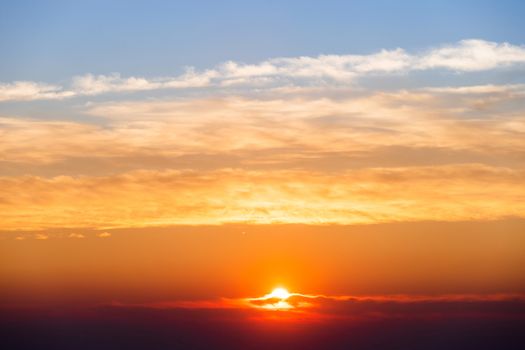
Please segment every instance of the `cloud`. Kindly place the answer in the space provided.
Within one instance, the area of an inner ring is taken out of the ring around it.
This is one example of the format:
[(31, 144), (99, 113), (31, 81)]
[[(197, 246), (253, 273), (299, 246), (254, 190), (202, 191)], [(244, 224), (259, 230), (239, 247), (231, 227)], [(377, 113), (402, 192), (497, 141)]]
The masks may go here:
[[(61, 348), (65, 337), (69, 348), (123, 348), (122, 344), (138, 348), (172, 349), (181, 347), (195, 349), (272, 349), (276, 350), (289, 349), (428, 349), (518, 349), (523, 342), (524, 300), (508, 300), (497, 302), (488, 300), (483, 302), (431, 302), (409, 303), (381, 302), (375, 303), (338, 301), (329, 313), (320, 314), (267, 311), (227, 307), (179, 308), (162, 308), (137, 305), (114, 304), (88, 308), (61, 306), (60, 312), (53, 312), (56, 308), (49, 307), (1, 308), (0, 320), (10, 332), (6, 332), (5, 340), (10, 344), (23, 343), (24, 337), (28, 332), (32, 334), (32, 340), (46, 348)], [(49, 322), (49, 314), (53, 315), (53, 322)]]
[(82, 239), (86, 237), (82, 234), (78, 233), (72, 233), (68, 235), (68, 238), (81, 239)]
[(493, 84), (488, 84), (484, 85), (462, 86), (457, 86), (426, 88), (422, 90), (435, 93), (454, 94), (468, 95), (489, 94), (493, 94), (510, 93), (515, 92), (520, 95), (523, 95), (525, 90), (525, 85), (521, 84), (495, 85)]
[(98, 233), (95, 235), (99, 238), (107, 238), (111, 237), (111, 234), (108, 232), (100, 232), (102, 233)]
[[(525, 149), (524, 84), (449, 85), (397, 90), (352, 89), (347, 86), (316, 84), (324, 79), (349, 81), (363, 74), (387, 74), (412, 70), (462, 67), (458, 62), (449, 62), (449, 50), (465, 50), (465, 55), (454, 55), (469, 62), (468, 67), (490, 69), (520, 62), (521, 47), (475, 41), (467, 41), (417, 54), (410, 54), (400, 49), (369, 55), (324, 55), (317, 57), (276, 58), (253, 65), (229, 62), (207, 71), (188, 70), (179, 77), (152, 79), (89, 75), (75, 79), (73, 94), (95, 95), (116, 91), (132, 91), (174, 87), (194, 87), (257, 80), (257, 84), (301, 80), (301, 86), (270, 89), (253, 96), (247, 94), (223, 93), (174, 98), (94, 102), (75, 109), (83, 118), (45, 119), (35, 113), (32, 118), (0, 115), (0, 219), (7, 229), (34, 229), (67, 226), (96, 228), (153, 226), (179, 224), (219, 224), (231, 222), (269, 223), (273, 222), (342, 224), (429, 220), (484, 220), (523, 215), (523, 153)], [(50, 93), (57, 98), (67, 91), (56, 86), (38, 87), (16, 95), (29, 97)], [(482, 50), (491, 50), (497, 54), (497, 63), (472, 63)]]
[(200, 349), (251, 349), (255, 350), (314, 349), (354, 349), (358, 350), (385, 349), (519, 349), (525, 340), (522, 330), (525, 318), (525, 304), (522, 299), (495, 301), (489, 299), (482, 301), (468, 301), (460, 302), (442, 301), (398, 302), (394, 301), (374, 302), (363, 300), (326, 302), (317, 309), (321, 313), (269, 311), (251, 308), (236, 308), (215, 302), (219, 307), (173, 307), (161, 308), (157, 306), (114, 304), (91, 307), (60, 305), (59, 313), (54, 306), (27, 307), (4, 307), (0, 309), (0, 320), (7, 330), (4, 340), (10, 344), (22, 344), (29, 333), (33, 342), (50, 349), (75, 348), (133, 348), (175, 349), (179, 348)]
[(46, 234), (35, 234), (34, 237), (36, 240), (48, 240), (49, 238), (50, 237)]
[[(312, 296), (296, 294), (285, 301), (291, 305), (291, 311), (318, 314), (337, 318), (362, 319), (370, 320), (375, 319), (403, 318), (408, 319), (437, 319), (455, 317), (478, 317), (487, 318), (503, 314), (518, 316), (524, 316), (525, 296), (520, 294), (474, 295), (400, 296)], [(272, 305), (272, 300), (267, 300), (267, 304), (261, 304), (259, 299), (255, 299), (251, 302), (256, 306)]]
[[(475, 86), (435, 88), (418, 90), (362, 93), (342, 97), (297, 95), (296, 94), (254, 98), (235, 96), (216, 98), (195, 98), (168, 100), (107, 102), (89, 105), (84, 113), (104, 120), (98, 123), (61, 120), (45, 120), (10, 117), (0, 117), (1, 151), (4, 173), (12, 169), (13, 173), (26, 173), (30, 163), (34, 171), (44, 167), (55, 167), (65, 174), (74, 169), (87, 171), (111, 169), (112, 163), (124, 172), (141, 164), (197, 168), (213, 165), (217, 167), (303, 167), (315, 164), (322, 168), (340, 167), (346, 164), (351, 167), (362, 166), (370, 159), (369, 165), (381, 166), (396, 159), (405, 166), (412, 154), (424, 150), (434, 154), (454, 154), (454, 163), (491, 162), (513, 167), (525, 146), (521, 132), (525, 131), (522, 100), (525, 90), (521, 85)], [(490, 145), (486, 141), (487, 136), (492, 140)]]
[(479, 71), (511, 66), (512, 65), (525, 63), (525, 47), (512, 45), (508, 43), (499, 43), (476, 39), (470, 40), (463, 40), (454, 45), (447, 45), (440, 48), (433, 49), (418, 57), (414, 67), (421, 70), (439, 68), (460, 71)]
[[(492, 317), (521, 317), (525, 316), (525, 294), (452, 294), (428, 296), (424, 295), (386, 295), (352, 296), (311, 295), (295, 293), (284, 301), (277, 298), (258, 298), (230, 299), (160, 302), (136, 304), (113, 303), (111, 307), (122, 308), (132, 308), (137, 307), (149, 309), (178, 310), (244, 310), (250, 314), (250, 318), (268, 318), (281, 316), (288, 320), (301, 316), (303, 321), (312, 321), (317, 322), (335, 320), (339, 322), (346, 320), (381, 320), (394, 319), (398, 320), (407, 319), (432, 320), (458, 318), (483, 318), (488, 319)], [(287, 306), (282, 308), (274, 307), (280, 303)]]
[(197, 74), (193, 68), (188, 68), (186, 72), (182, 75), (174, 78), (157, 78), (149, 80), (141, 77), (133, 77), (123, 78), (120, 74), (116, 73), (109, 75), (97, 75), (87, 74), (82, 76), (78, 76), (73, 78), (72, 90), (77, 94), (82, 95), (96, 95), (111, 92), (125, 92), (175, 88), (179, 89), (201, 87), (209, 85), (212, 74), (208, 72)]
[(278, 222), (301, 223), (337, 223), (344, 224), (431, 220), (485, 220), (514, 216), (523, 217), (523, 161), (525, 123), (522, 103), (523, 87), (519, 85), (498, 86), (486, 85), (367, 93), (341, 97), (293, 94), (270, 98), (229, 97), (99, 103), (88, 106), (87, 114), (101, 118), (99, 123), (0, 117), (1, 143), (0, 218), (6, 229), (35, 229), (47, 227), (135, 227), (186, 224), (219, 224), (231, 222), (267, 223)]
[(292, 86), (326, 86), (355, 85), (358, 78), (369, 75), (385, 75), (427, 70), (443, 69), (461, 72), (478, 72), (514, 66), (518, 66), (525, 64), (525, 47), (504, 42), (500, 43), (476, 39), (471, 39), (417, 53), (411, 54), (400, 48), (385, 50), (366, 55), (328, 55), (272, 58), (255, 64), (229, 61), (210, 69), (199, 71), (192, 67), (186, 68), (185, 72), (179, 76), (150, 78), (140, 77), (122, 77), (117, 72), (110, 75), (96, 75), (90, 74), (74, 77), (69, 88), (33, 82), (19, 82), (0, 84), (0, 101), (48, 99), (58, 99), (76, 96), (90, 96), (99, 94), (167, 89), (210, 88), (226, 89), (232, 87), (241, 86), (245, 89), (265, 87)]
[(75, 96), (77, 92), (71, 91), (65, 91), (63, 87), (55, 85), (51, 85), (43, 83), (28, 81), (16, 81), (12, 83), (0, 83), (0, 102), (16, 100), (21, 101), (26, 101), (48, 99), (62, 99)]
[(521, 218), (525, 212), (523, 200), (523, 170), (502, 169), (478, 165), (451, 165), (445, 166), (355, 170), (331, 174), (308, 171), (245, 171), (238, 169), (202, 172), (186, 171), (139, 171), (120, 175), (100, 177), (74, 177), (62, 176), (48, 179), (36, 177), (0, 178), (0, 186), (5, 203), (0, 205), (0, 218), (6, 230), (64, 227), (140, 227), (185, 224), (261, 223), (348, 224), (433, 220), (439, 221), (486, 220), (516, 216)]
[(120, 74), (113, 74), (108, 76), (102, 75), (95, 76), (90, 74), (73, 78), (73, 89), (79, 93), (85, 95), (94, 95), (109, 92), (136, 91), (149, 90), (159, 88), (159, 84), (157, 83), (151, 82), (146, 79), (133, 77), (127, 78), (121, 78)]

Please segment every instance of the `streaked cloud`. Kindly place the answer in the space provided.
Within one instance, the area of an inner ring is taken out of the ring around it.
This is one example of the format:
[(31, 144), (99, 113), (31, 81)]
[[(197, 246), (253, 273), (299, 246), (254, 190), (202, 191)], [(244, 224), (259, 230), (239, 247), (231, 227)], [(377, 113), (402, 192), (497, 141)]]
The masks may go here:
[(16, 100), (19, 101), (26, 101), (46, 99), (62, 99), (75, 96), (77, 92), (71, 91), (66, 91), (63, 87), (49, 84), (30, 81), (16, 81), (12, 83), (0, 83), (0, 102)]
[(150, 80), (143, 78), (131, 77), (127, 78), (123, 78), (117, 73), (110, 75), (96, 75), (89, 74), (73, 78), (73, 88), (74, 94), (85, 95), (96, 95), (109, 92), (114, 92), (137, 91), (174, 88), (186, 88), (203, 87), (210, 84), (210, 79), (213, 74), (201, 73), (199, 74), (195, 73), (194, 69), (190, 68), (181, 76), (174, 78), (158, 78)]
[(171, 89), (206, 88), (226, 88), (240, 86), (246, 89), (265, 87), (290, 86), (308, 86), (321, 84), (332, 85), (355, 85), (358, 78), (368, 75), (383, 75), (442, 69), (460, 72), (478, 72), (524, 65), (525, 61), (525, 47), (504, 42), (500, 43), (476, 39), (470, 39), (416, 53), (410, 53), (401, 48), (381, 51), (366, 55), (328, 55), (275, 58), (253, 64), (231, 61), (220, 64), (213, 68), (199, 71), (190, 66), (180, 76), (151, 78), (141, 77), (123, 77), (117, 73), (106, 75), (96, 75), (90, 74), (74, 77), (69, 87), (33, 82), (0, 83), (0, 101), (51, 99), (58, 99), (76, 96), (89, 96), (110, 93)]
[[(179, 159), (179, 165), (185, 156), (195, 158), (186, 168), (201, 167), (197, 155), (204, 159), (209, 155), (219, 167), (238, 167), (291, 163), (299, 164), (316, 159), (343, 156), (348, 160), (366, 157), (373, 159), (373, 155), (395, 149), (406, 154), (406, 150), (426, 149), (430, 151), (464, 153), (464, 163), (505, 154), (510, 166), (525, 148), (523, 135), (525, 123), (521, 113), (525, 108), (520, 102), (525, 91), (522, 86), (488, 86), (481, 86), (418, 90), (351, 94), (343, 98), (326, 96), (282, 95), (280, 99), (270, 98), (255, 99), (237, 96), (210, 98), (171, 99), (151, 101), (126, 101), (93, 104), (87, 107), (85, 113), (104, 120), (102, 124), (76, 121), (29, 119), (9, 117), (0, 118), (0, 131), (2, 135), (0, 150), (5, 170), (26, 167), (29, 162), (34, 166), (50, 164), (81, 158), (86, 162), (106, 159), (112, 163), (135, 159)], [(490, 145), (486, 143), (487, 136), (492, 140)]]
[[(496, 314), (503, 308), (516, 315), (522, 315), (522, 310), (525, 303), (525, 294), (461, 295), (444, 295), (428, 296), (406, 295), (338, 296), (294, 294), (285, 301), (292, 307), (285, 312), (309, 313), (356, 319), (375, 319), (416, 317), (431, 317), (440, 318), (460, 315), (470, 317), (478, 316), (485, 317)], [(274, 300), (254, 299), (248, 299), (249, 303), (256, 307), (274, 304)], [(207, 308), (204, 302), (199, 308)], [(516, 305), (517, 309), (512, 310)]]
[(143, 171), (104, 177), (75, 177), (62, 176), (53, 178), (25, 177), (0, 179), (3, 200), (0, 217), (4, 229), (38, 229), (54, 227), (136, 227), (184, 224), (220, 224), (233, 222), (252, 223), (265, 223), (350, 224), (430, 220), (445, 221), (468, 220), (482, 220), (524, 216), (525, 208), (522, 198), (525, 194), (523, 185), (524, 171), (489, 167), (478, 165), (436, 166), (381, 169), (367, 169), (326, 174), (304, 171), (274, 171), (256, 172), (231, 169), (212, 172), (170, 171), (159, 172)]
[[(464, 71), (495, 69), (525, 63), (524, 47), (476, 40), (468, 40), (414, 54), (399, 49), (368, 55), (323, 55), (316, 57), (279, 58), (252, 65), (231, 61), (202, 72), (189, 68), (180, 77), (151, 79), (91, 74), (75, 78), (72, 90), (50, 85), (4, 85), (4, 95), (10, 88), (29, 91), (8, 95), (28, 99), (48, 93), (59, 99), (69, 94), (91, 96), (113, 92), (216, 86), (219, 91), (149, 99), (134, 95), (125, 100), (94, 100), (65, 110), (59, 119), (32, 112), (29, 118), (5, 113), (0, 116), (0, 216), (5, 229), (24, 230), (65, 227), (109, 228), (188, 224), (259, 223), (333, 223), (342, 224), (432, 220), (492, 220), (509, 216), (524, 217), (523, 192), (525, 137), (525, 84), (438, 85), (398, 89), (362, 88), (345, 84), (360, 76), (437, 69)], [(252, 87), (268, 86), (255, 94), (228, 88), (233, 85), (256, 82)]]
[(193, 310), (202, 312), (218, 310), (232, 310), (232, 316), (251, 319), (277, 319), (288, 320), (300, 317), (303, 322), (328, 322), (335, 319), (339, 322), (346, 320), (408, 320), (448, 319), (456, 317), (489, 319), (502, 316), (522, 318), (525, 304), (525, 295), (519, 293), (493, 294), (458, 294), (436, 295), (384, 295), (354, 296), (308, 295), (296, 293), (285, 300), (288, 306), (284, 311), (278, 308), (265, 308), (275, 304), (275, 300), (260, 298), (210, 300), (162, 302), (138, 304), (129, 304), (114, 302), (109, 307), (116, 308), (121, 310), (139, 308), (177, 312), (186, 312)]

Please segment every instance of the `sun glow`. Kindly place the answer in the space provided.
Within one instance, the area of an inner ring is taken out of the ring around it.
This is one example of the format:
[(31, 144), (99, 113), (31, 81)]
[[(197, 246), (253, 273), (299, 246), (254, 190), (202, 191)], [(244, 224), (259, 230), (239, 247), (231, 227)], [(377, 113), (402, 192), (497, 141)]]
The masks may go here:
[(279, 287), (272, 290), (272, 292), (260, 298), (252, 299), (252, 303), (255, 299), (255, 301), (262, 302), (259, 307), (261, 307), (265, 309), (278, 310), (290, 309), (294, 307), (286, 300), (294, 295), (290, 293), (284, 288)]
[(266, 295), (265, 297), (270, 298), (275, 298), (283, 300), (285, 300), (291, 296), (291, 294), (284, 288), (275, 288), (271, 293)]

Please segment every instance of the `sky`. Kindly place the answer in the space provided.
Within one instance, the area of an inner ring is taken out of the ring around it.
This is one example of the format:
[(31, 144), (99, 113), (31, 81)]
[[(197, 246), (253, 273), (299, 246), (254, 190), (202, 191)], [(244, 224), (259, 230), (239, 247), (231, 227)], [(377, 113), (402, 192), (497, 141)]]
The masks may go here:
[(3, 81), (22, 80), (34, 80), (56, 83), (84, 73), (103, 74), (118, 72), (124, 75), (157, 76), (176, 74), (187, 65), (205, 69), (228, 60), (252, 63), (275, 57), (316, 56), (320, 54), (367, 54), (383, 49), (403, 48), (409, 50), (418, 50), (471, 38), (479, 38), (491, 41), (521, 44), (525, 39), (522, 28), (521, 14), (525, 5), (520, 1), (375, 1), (220, 1), (103, 1), (76, 2), (64, 1), (22, 1), (2, 3), (0, 15), (0, 49), (2, 53), (0, 72)]
[[(453, 348), (446, 338), (462, 349), (495, 344), (459, 336), (447, 325), (455, 323), (482, 333), (490, 328), (510, 346), (525, 319), (525, 30), (521, 15), (525, 9), (522, 1), (89, 1), (19, 1), (0, 3), (0, 303), (9, 340), (23, 348), (128, 348), (126, 335), (144, 332), (158, 341), (158, 348), (171, 348), (182, 343), (208, 348), (245, 348), (254, 345), (293, 348), (300, 334), (310, 332), (312, 348), (321, 348), (330, 333), (331, 348), (374, 348), (371, 333), (386, 344), (399, 340), (401, 348)], [(211, 330), (224, 320), (233, 327), (219, 336)], [(210, 343), (190, 336), (200, 329), (210, 334)], [(25, 329), (35, 336), (35, 343), (19, 343)], [(69, 341), (59, 337), (64, 324), (71, 324)], [(270, 293), (277, 286), (291, 291), (285, 298)], [(345, 337), (345, 327), (370, 335)], [(155, 347), (143, 339), (133, 343), (136, 348)], [(82, 334), (91, 341), (77, 345), (74, 334)], [(436, 328), (449, 336), (442, 339), (430, 331)], [(234, 334), (236, 329), (247, 335), (241, 342)], [(124, 333), (105, 333), (107, 325)], [(412, 335), (432, 333), (432, 340)], [(135, 323), (145, 314), (150, 323)], [(164, 330), (183, 327), (171, 336)]]

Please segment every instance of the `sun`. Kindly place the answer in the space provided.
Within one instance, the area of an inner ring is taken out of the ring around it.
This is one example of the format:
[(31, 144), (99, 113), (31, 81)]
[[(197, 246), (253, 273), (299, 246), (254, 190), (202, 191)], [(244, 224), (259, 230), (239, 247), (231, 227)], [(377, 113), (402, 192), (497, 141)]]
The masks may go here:
[(261, 297), (255, 298), (248, 298), (247, 301), (256, 307), (265, 309), (270, 310), (290, 310), (295, 308), (295, 303), (291, 302), (289, 298), (300, 295), (296, 293), (290, 293), (286, 288), (280, 287), (276, 287), (269, 293)]
[(276, 298), (281, 300), (285, 300), (289, 298), (291, 295), (285, 288), (279, 287), (280, 288), (275, 288), (271, 293), (266, 296), (266, 297), (271, 298)]
[(260, 297), (244, 298), (242, 302), (251, 307), (265, 310), (282, 311), (300, 311), (306, 308), (314, 305), (313, 300), (323, 295), (312, 295), (293, 292), (291, 293), (285, 288), (279, 286), (270, 291), (272, 292)]

